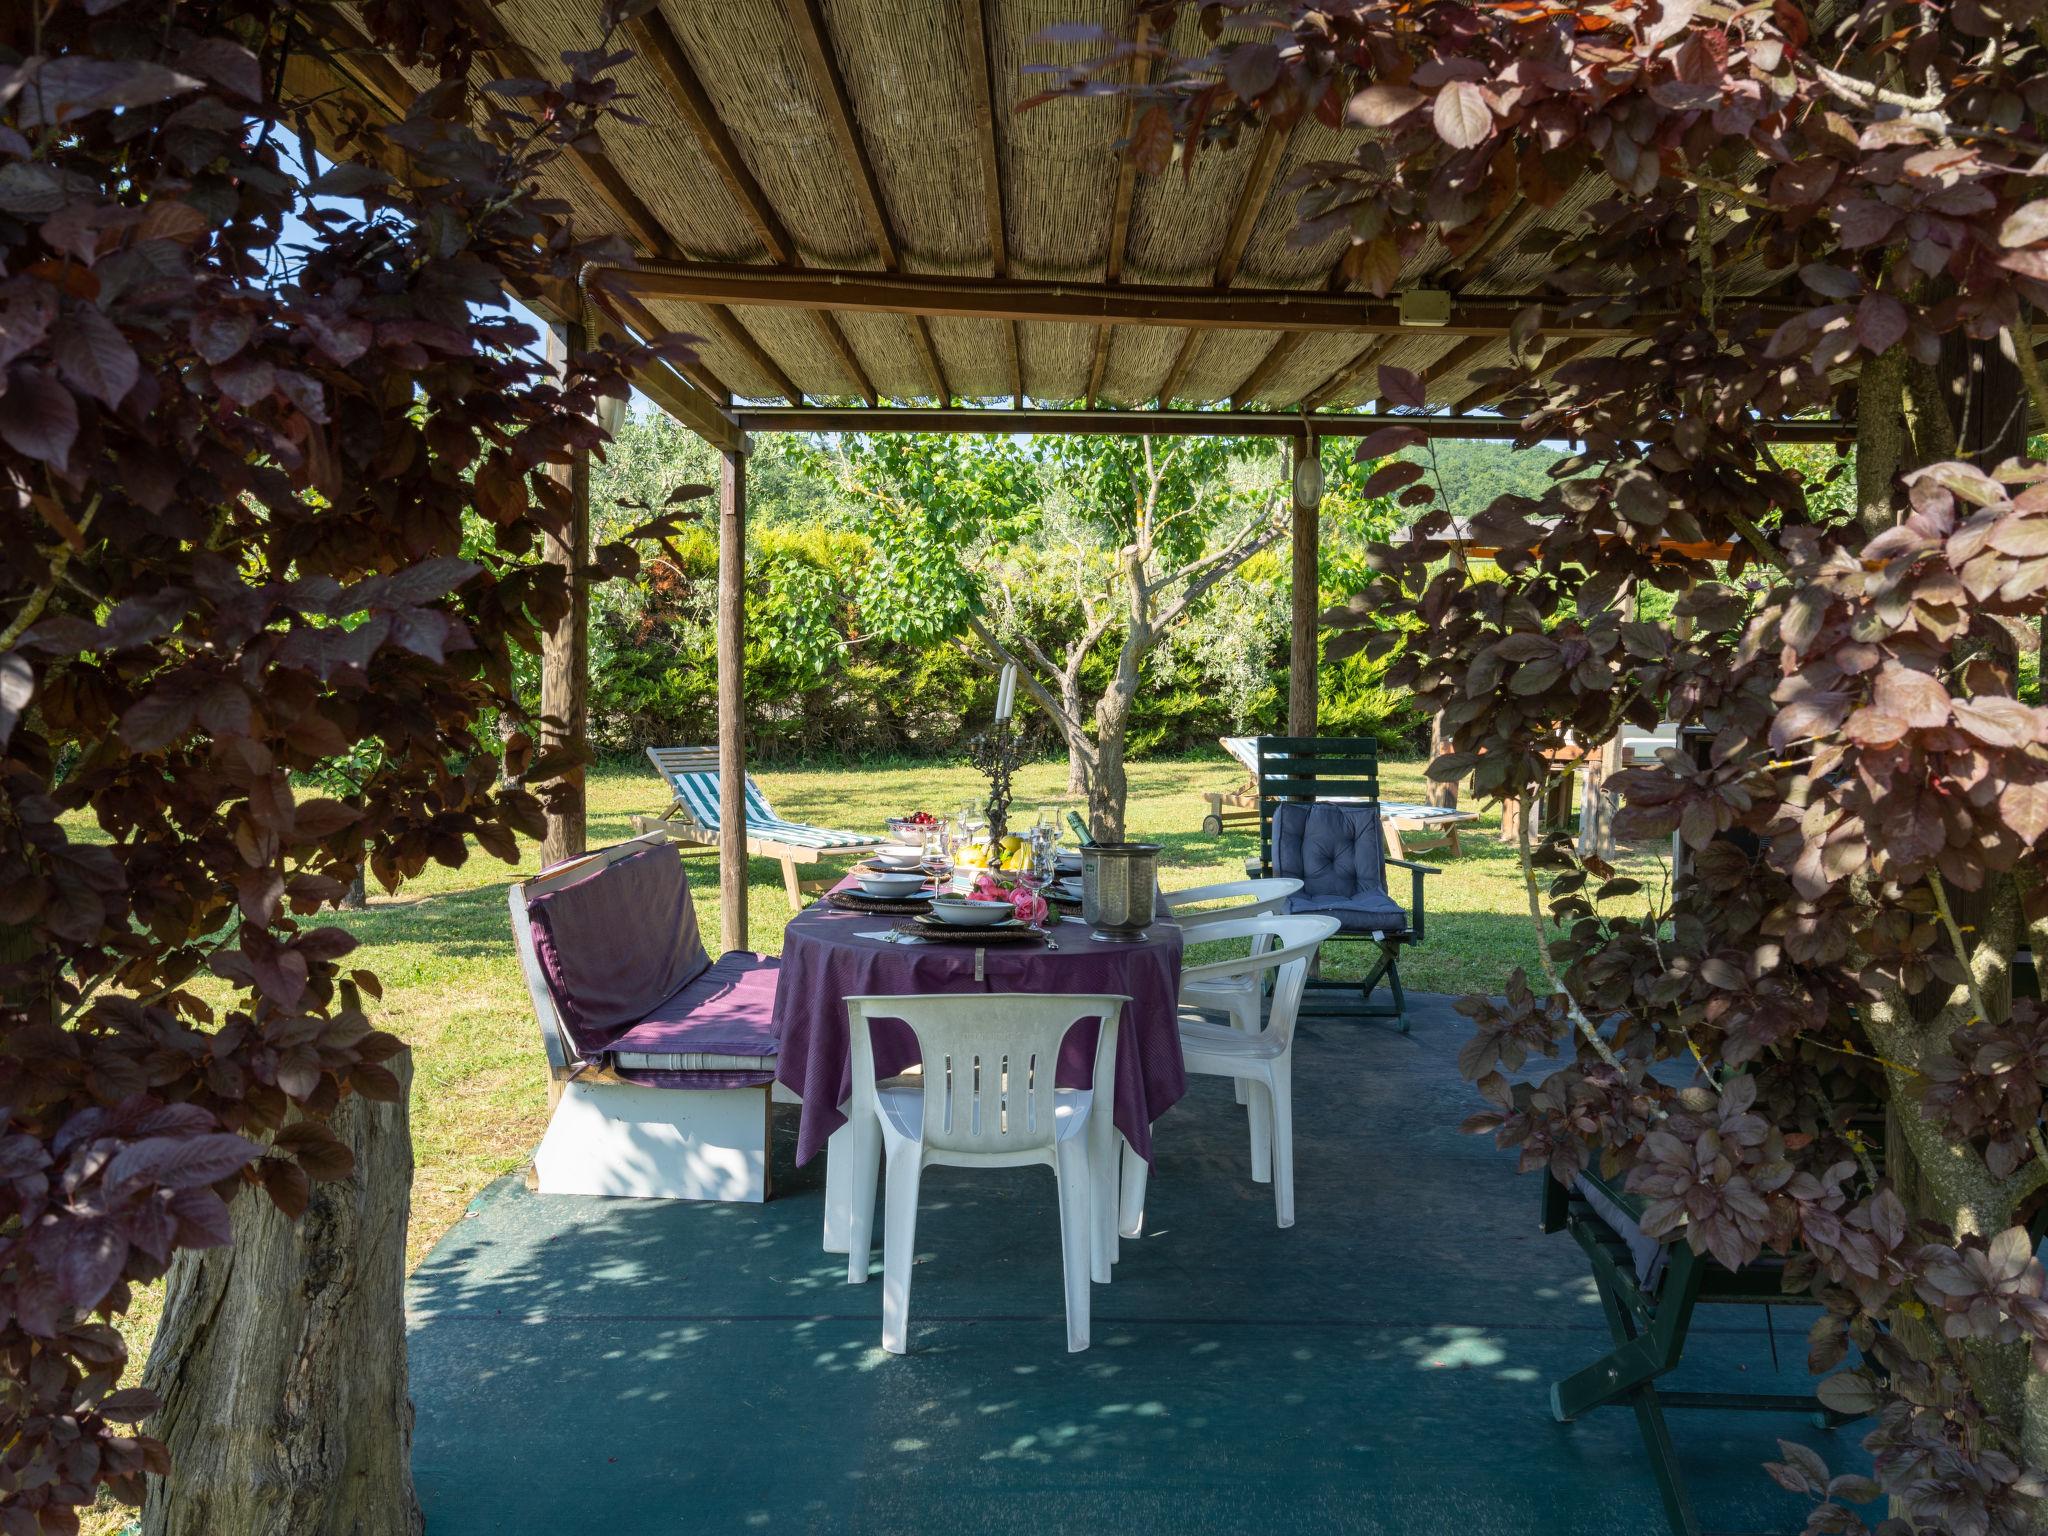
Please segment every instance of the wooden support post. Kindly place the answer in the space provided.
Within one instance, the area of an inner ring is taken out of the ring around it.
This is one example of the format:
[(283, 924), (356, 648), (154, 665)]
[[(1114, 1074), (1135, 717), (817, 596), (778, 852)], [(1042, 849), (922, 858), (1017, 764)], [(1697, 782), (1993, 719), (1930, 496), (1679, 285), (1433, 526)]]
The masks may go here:
[[(545, 547), (547, 558), (566, 567), (570, 598), (569, 610), (543, 639), (540, 697), (542, 746), (583, 750), (587, 737), (589, 566), (589, 465), (587, 452), (575, 450), (571, 464), (551, 467), (548, 473), (568, 488), (572, 510), (567, 537), (547, 536)], [(586, 848), (586, 775), (580, 763), (549, 788), (550, 809), (541, 851), (542, 868), (582, 855)], [(549, 325), (548, 357), (558, 371), (565, 368), (569, 354), (587, 346), (584, 326), (577, 320), (562, 320)]]
[(1312, 737), (1316, 734), (1318, 703), (1319, 519), (1321, 484), (1315, 440), (1302, 438), (1294, 443), (1291, 506), (1292, 581), (1287, 731), (1291, 737)]
[(746, 770), (744, 687), (745, 456), (736, 451), (723, 452), (719, 510), (716, 624), (718, 743), (720, 780), (720, 836), (721, 944), (725, 951), (748, 948), (748, 864), (744, 790)]

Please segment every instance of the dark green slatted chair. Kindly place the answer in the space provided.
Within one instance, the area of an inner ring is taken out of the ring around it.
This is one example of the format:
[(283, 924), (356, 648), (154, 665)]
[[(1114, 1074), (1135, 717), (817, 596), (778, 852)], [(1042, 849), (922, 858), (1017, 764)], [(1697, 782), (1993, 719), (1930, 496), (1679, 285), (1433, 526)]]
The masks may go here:
[(1603, 1405), (1633, 1408), (1673, 1536), (1702, 1536), (1663, 1413), (1665, 1407), (1808, 1413), (1827, 1428), (1850, 1422), (1811, 1394), (1671, 1391), (1657, 1383), (1680, 1363), (1695, 1310), (1701, 1304), (1764, 1306), (1800, 1302), (1782, 1290), (1783, 1261), (1767, 1257), (1737, 1272), (1694, 1254), (1684, 1241), (1666, 1247), (1642, 1235), (1638, 1224), (1643, 1202), (1606, 1181), (1586, 1173), (1569, 1189), (1547, 1172), (1542, 1177), (1542, 1231), (1568, 1231), (1586, 1253), (1614, 1344), (1613, 1350), (1549, 1389), (1553, 1416), (1565, 1423)]
[[(1402, 948), (1422, 941), (1425, 931), (1424, 877), (1439, 869), (1386, 855), (1377, 771), (1378, 744), (1373, 738), (1300, 738), (1267, 736), (1256, 739), (1260, 849), (1253, 873), (1304, 878), (1307, 887), (1289, 900), (1289, 912), (1335, 916), (1341, 928), (1329, 943), (1351, 938), (1372, 945), (1377, 953), (1362, 984), (1312, 977), (1304, 1006), (1331, 993), (1356, 993), (1356, 1002), (1340, 1010), (1351, 1016), (1394, 1019), (1407, 1032), (1399, 959)], [(1392, 866), (1410, 870), (1411, 888), (1405, 906), (1389, 894), (1387, 870)], [(1305, 837), (1338, 861), (1320, 861), (1313, 849), (1301, 868)], [(1318, 877), (1340, 867), (1344, 873), (1335, 886), (1318, 883)], [(1391, 1005), (1375, 1004), (1372, 994), (1384, 980)]]

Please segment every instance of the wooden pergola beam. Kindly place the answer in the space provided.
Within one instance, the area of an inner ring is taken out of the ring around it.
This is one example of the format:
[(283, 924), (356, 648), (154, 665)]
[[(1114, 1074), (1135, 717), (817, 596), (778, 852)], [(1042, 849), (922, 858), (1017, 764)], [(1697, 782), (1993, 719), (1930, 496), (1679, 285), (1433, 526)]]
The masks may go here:
[[(786, 0), (786, 8), (800, 45), (813, 86), (824, 105), (824, 122), (851, 177), (854, 192), (884, 271), (896, 273), (901, 265), (900, 245), (892, 225), (873, 162), (855, 118), (847, 85), (834, 49), (819, 0)], [(871, 406), (877, 399), (876, 391), (846, 336), (836, 322), (822, 316), (821, 332)], [(926, 318), (913, 314), (907, 317), (915, 345), (925, 363), (934, 397), (943, 401), (950, 397)]]
[(893, 273), (901, 266), (898, 244), (886, 210), (874, 166), (856, 124), (845, 80), (831, 43), (819, 0), (786, 0), (785, 8), (795, 32), (814, 87), (824, 106), (824, 125), (835, 142), (840, 158), (853, 179), (853, 190), (884, 269)]
[[(587, 186), (645, 253), (656, 256), (673, 253), (677, 247), (656, 215), (647, 207), (602, 149), (572, 145), (565, 162), (578, 168)], [(499, 22), (491, 5), (482, 0), (455, 0), (458, 9), (484, 40), (486, 49), (497, 59), (499, 68), (506, 77), (547, 79), (551, 76), (524, 46), (512, 39)]]
[[(1565, 341), (1549, 349), (1534, 371), (1533, 377), (1542, 378), (1592, 347), (1596, 342), (1586, 339)], [(1480, 386), (1456, 404), (1455, 409), (1461, 413), (1503, 398), (1522, 380), (1520, 375)]]
[[(672, 333), (674, 328), (663, 324), (632, 295), (609, 289), (595, 288), (588, 295), (594, 304), (622, 327), (645, 339)], [(671, 366), (693, 384), (723, 404), (729, 405), (734, 393), (700, 358), (693, 362), (676, 363)]]
[[(1237, 198), (1213, 275), (1213, 286), (1219, 290), (1230, 288), (1239, 269), (1246, 246), (1270, 191), (1291, 130), (1268, 123), (1261, 132), (1253, 153), (1253, 162)], [(1161, 383), (1157, 396), (1157, 407), (1164, 410), (1180, 386), (1199, 340), (1199, 331), (1190, 329)]]
[(1202, 334), (1201, 330), (1189, 329), (1185, 335), (1178, 350), (1159, 386), (1156, 397), (1158, 412), (1165, 412), (1179, 388), (1183, 376)]
[(997, 278), (1008, 276), (1008, 262), (1005, 205), (999, 155), (996, 141), (993, 66), (982, 0), (960, 0), (964, 45), (976, 132), (977, 148), (984, 189), (984, 207), (992, 273)]
[(658, 8), (628, 19), (625, 28), (636, 53), (663, 83), (672, 102), (691, 127), (702, 151), (775, 262), (786, 265), (796, 260), (795, 245), (779, 215), (751, 171), (678, 40)]
[(1279, 337), (1252, 371), (1230, 395), (1231, 408), (1241, 410), (1258, 395), (1308, 338), (1304, 332), (1287, 332)]
[[(960, 0), (967, 71), (977, 134), (977, 146), (984, 187), (984, 202), (992, 277), (1002, 279), (1009, 275), (1006, 212), (996, 131), (994, 66), (983, 0)], [(1022, 409), (1021, 340), (1013, 323), (1002, 327), (1010, 387), (1015, 406)], [(931, 350), (934, 371), (938, 372), (937, 355), (926, 332), (926, 347)], [(922, 327), (928, 323), (920, 316), (917, 323)]]
[[(793, 405), (801, 405), (805, 397), (775, 360), (755, 339), (740, 320), (724, 305), (712, 303), (702, 306), (725, 344), (745, 357), (761, 372), (772, 381), (776, 389)], [(593, 288), (614, 284), (592, 284)]]
[[(1134, 200), (1138, 169), (1135, 159), (1127, 153), (1118, 156), (1118, 170), (1110, 212), (1110, 236), (1105, 265), (1105, 282), (1113, 286), (1121, 282), (1127, 254), (1130, 218)], [(1103, 325), (1096, 327), (1085, 404), (1092, 410), (1098, 397), (1113, 336), (1113, 326)], [(1129, 74), (1131, 85), (1142, 86), (1150, 80), (1151, 58), (1141, 54), (1134, 56)], [(1142, 49), (1150, 39), (1150, 21), (1142, 12), (1134, 22), (1133, 45)], [(1136, 99), (1127, 101), (1121, 138), (1127, 143), (1134, 134), (1137, 117)]]
[(1269, 122), (1262, 130), (1253, 152), (1253, 162), (1233, 211), (1215, 273), (1215, 286), (1226, 289), (1234, 282), (1253, 231), (1270, 193), (1291, 133), (1291, 126), (1281, 127)]
[[(1402, 321), (1399, 303), (1359, 296), (1290, 290), (1247, 290), (982, 278), (833, 269), (788, 270), (765, 267), (652, 259), (632, 268), (609, 269), (605, 278), (650, 298), (733, 305), (915, 315), (943, 318), (1131, 324), (1202, 330), (1267, 330), (1372, 336), (1507, 337), (1516, 314), (1534, 300), (1490, 297), (1453, 301), (1446, 323), (1422, 328)], [(1659, 313), (1622, 324), (1588, 319), (1552, 320), (1545, 329), (1555, 338), (1619, 339), (1648, 333), (1672, 317)], [(1765, 306), (1765, 319), (1780, 318), (1780, 310)]]
[(870, 406), (878, 404), (878, 394), (843, 330), (833, 315), (824, 311), (815, 311), (814, 318), (821, 337), (854, 382), (857, 394)]
[(1425, 380), (1433, 382), (1449, 379), (1496, 345), (1499, 338), (1483, 337), (1467, 337), (1452, 346), (1438, 358), (1427, 364), (1423, 371)]
[(1369, 341), (1347, 362), (1335, 370), (1303, 398), (1303, 406), (1312, 412), (1347, 390), (1364, 375), (1391, 346), (1395, 337), (1377, 337)]
[[(1302, 436), (1305, 423), (1301, 412), (1196, 410), (938, 408), (886, 407), (740, 407), (733, 415), (747, 432), (924, 432), (1043, 435), (1101, 434), (1155, 436)], [(1512, 440), (1519, 432), (1518, 418), (1432, 414), (1329, 412), (1308, 414), (1305, 428), (1316, 436), (1360, 437), (1392, 424), (1414, 427), (1426, 437), (1455, 440)], [(1855, 423), (1835, 420), (1766, 420), (1756, 423), (1759, 434), (1767, 441), (1829, 443), (1854, 440)]]

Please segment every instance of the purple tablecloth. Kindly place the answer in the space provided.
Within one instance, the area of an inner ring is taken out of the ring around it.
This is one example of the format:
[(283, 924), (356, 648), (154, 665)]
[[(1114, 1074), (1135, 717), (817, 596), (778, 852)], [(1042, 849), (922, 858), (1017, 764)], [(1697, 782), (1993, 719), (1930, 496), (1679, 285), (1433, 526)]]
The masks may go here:
[[(1176, 1020), (1183, 935), (1171, 921), (1156, 921), (1140, 943), (1093, 941), (1088, 928), (1073, 920), (1058, 926), (1056, 952), (1037, 946), (985, 946), (982, 980), (975, 980), (976, 947), (970, 944), (897, 944), (859, 936), (895, 927), (901, 918), (842, 911), (820, 901), (791, 921), (786, 931), (773, 1015), (780, 1044), (777, 1078), (802, 1099), (796, 1160), (807, 1163), (846, 1120), (844, 1108), (851, 1094), (847, 996), (963, 992), (1120, 994), (1132, 997), (1119, 1033), (1114, 1121), (1130, 1147), (1149, 1162), (1150, 1124), (1182, 1097), (1187, 1085)], [(912, 1067), (918, 1059), (914, 1037), (906, 1025), (884, 1024), (873, 1030), (877, 1071), (885, 1077)], [(1084, 1087), (1091, 1081), (1095, 1031), (1083, 1027), (1070, 1036), (1057, 1070), (1060, 1085)]]

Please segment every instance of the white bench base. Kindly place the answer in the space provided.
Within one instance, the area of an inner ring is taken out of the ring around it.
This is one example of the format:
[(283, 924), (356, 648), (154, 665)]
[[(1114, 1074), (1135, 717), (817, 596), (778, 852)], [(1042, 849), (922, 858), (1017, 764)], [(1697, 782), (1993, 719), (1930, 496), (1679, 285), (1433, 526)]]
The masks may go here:
[(769, 1088), (665, 1089), (631, 1083), (565, 1083), (534, 1161), (538, 1193), (760, 1203), (769, 1196)]

